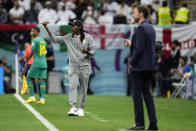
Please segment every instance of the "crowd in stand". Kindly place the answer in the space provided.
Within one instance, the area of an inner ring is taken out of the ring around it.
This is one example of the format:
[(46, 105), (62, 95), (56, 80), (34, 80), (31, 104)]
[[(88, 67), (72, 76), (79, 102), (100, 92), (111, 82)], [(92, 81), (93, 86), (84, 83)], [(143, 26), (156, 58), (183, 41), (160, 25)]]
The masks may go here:
[[(157, 42), (155, 48), (156, 69), (151, 82), (151, 86), (152, 92), (155, 96), (170, 97), (176, 88), (174, 84), (175, 83), (180, 83), (180, 82), (183, 78), (187, 78), (190, 76), (195, 76), (196, 64), (196, 53), (195, 53), (191, 56), (187, 57), (181, 55), (180, 44), (177, 40), (172, 41), (171, 51), (171, 55), (168, 57), (165, 56), (163, 49), (163, 45), (161, 42)], [(131, 95), (132, 81), (130, 81), (131, 79), (131, 73), (129, 69), (130, 56), (128, 53), (124, 60), (124, 64), (127, 64), (127, 70), (128, 68), (127, 75), (127, 96)]]
[(15, 24), (35, 24), (40, 23), (43, 21), (47, 21), (51, 24), (64, 25), (68, 24), (69, 21), (75, 18), (82, 20), (86, 24), (128, 24), (133, 23), (131, 15), (134, 6), (139, 5), (146, 5), (149, 9), (150, 15), (148, 19), (152, 24), (169, 25), (173, 22), (178, 23), (188, 23), (188, 14), (189, 12), (186, 5), (183, 5), (183, 7), (176, 11), (176, 15), (174, 16), (167, 4), (167, 1), (163, 1), (163, 3), (158, 0), (147, 0), (149, 1), (143, 0), (46, 0), (0, 0), (0, 23), (2, 24), (6, 23)]
[[(181, 24), (187, 24), (189, 21), (189, 12), (186, 5), (184, 5), (176, 11), (175, 15), (171, 15), (173, 14), (168, 6), (166, 1), (160, 4), (159, 0), (147, 0), (149, 1), (141, 0), (78, 0), (17, 0), (0, 0), (0, 24), (38, 24), (44, 21), (48, 21), (50, 23), (48, 24), (67, 25), (69, 21), (75, 18), (82, 20), (84, 24), (129, 24), (134, 23), (131, 16), (132, 10), (137, 4), (144, 5), (149, 9), (150, 15), (148, 21), (153, 24), (164, 25), (171, 25), (172, 23)], [(195, 63), (196, 61), (196, 54), (191, 60), (181, 56), (179, 45), (179, 41), (173, 41), (171, 55), (168, 59), (163, 55), (162, 46), (158, 47), (156, 51), (157, 55), (156, 59), (157, 63), (157, 69), (154, 82), (152, 84), (154, 87), (158, 84), (160, 88), (159, 95), (162, 96), (167, 96), (169, 90), (171, 93), (175, 87), (172, 87), (172, 82), (179, 82), (182, 78), (186, 72), (190, 72), (192, 62)], [(5, 72), (9, 77), (10, 75), (11, 69), (8, 68), (6, 58), (2, 58), (1, 64), (4, 68)], [(9, 83), (10, 79), (5, 78), (5, 82)], [(130, 95), (130, 93), (127, 94)]]
[(179, 83), (182, 79), (186, 75), (194, 70), (194, 65), (196, 61), (196, 54), (190, 57), (186, 57), (181, 55), (180, 46), (179, 42), (176, 40), (172, 42), (171, 53), (172, 54), (168, 57), (165, 56), (163, 52), (161, 44), (160, 45), (159, 48), (157, 45), (156, 51), (157, 56), (156, 57), (156, 71), (154, 81), (152, 81), (152, 87), (153, 87), (157, 86), (158, 88), (157, 95), (162, 96), (170, 96), (173, 91), (174, 91), (175, 87), (172, 83), (176, 82)]

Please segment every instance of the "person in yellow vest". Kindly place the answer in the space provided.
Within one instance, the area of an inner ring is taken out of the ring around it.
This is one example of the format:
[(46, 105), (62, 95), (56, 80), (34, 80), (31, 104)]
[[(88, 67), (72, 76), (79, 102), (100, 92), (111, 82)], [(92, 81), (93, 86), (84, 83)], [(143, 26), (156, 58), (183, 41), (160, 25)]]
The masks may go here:
[(158, 25), (162, 25), (160, 26), (167, 25), (171, 25), (171, 16), (170, 9), (167, 5), (167, 1), (163, 1), (163, 6), (159, 8), (158, 13)]
[(178, 24), (188, 24), (189, 20), (189, 11), (187, 7), (187, 4), (183, 4), (182, 7), (177, 10), (175, 19), (175, 23)]

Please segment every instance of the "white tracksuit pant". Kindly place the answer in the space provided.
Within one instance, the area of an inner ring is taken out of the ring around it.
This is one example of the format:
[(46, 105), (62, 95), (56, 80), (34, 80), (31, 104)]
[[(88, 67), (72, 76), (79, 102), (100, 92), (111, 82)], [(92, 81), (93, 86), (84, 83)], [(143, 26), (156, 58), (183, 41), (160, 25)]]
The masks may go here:
[(77, 100), (77, 88), (79, 85), (80, 91), (80, 97), (79, 104), (79, 108), (83, 108), (85, 106), (87, 94), (88, 85), (89, 77), (91, 73), (91, 68), (89, 67), (90, 68), (80, 69), (70, 69), (69, 72), (69, 81), (70, 85), (69, 96), (69, 103), (71, 107), (76, 108)]

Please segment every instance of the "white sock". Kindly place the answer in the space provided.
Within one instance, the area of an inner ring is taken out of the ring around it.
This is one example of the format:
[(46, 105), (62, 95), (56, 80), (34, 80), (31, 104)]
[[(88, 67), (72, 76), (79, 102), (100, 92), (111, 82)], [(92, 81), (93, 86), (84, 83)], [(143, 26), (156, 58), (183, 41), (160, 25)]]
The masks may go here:
[(36, 97), (34, 96), (30, 96), (31, 99), (34, 99)]
[(40, 100), (46, 100), (44, 98), (40, 98)]

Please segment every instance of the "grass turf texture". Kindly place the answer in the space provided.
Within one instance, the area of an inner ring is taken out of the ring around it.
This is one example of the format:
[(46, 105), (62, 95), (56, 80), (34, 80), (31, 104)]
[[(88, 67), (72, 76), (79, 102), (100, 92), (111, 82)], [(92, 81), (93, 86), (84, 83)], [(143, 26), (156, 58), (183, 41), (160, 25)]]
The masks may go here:
[[(123, 97), (101, 96), (88, 96), (87, 100), (87, 104), (84, 111), (90, 112), (100, 118), (108, 121), (102, 122), (92, 117), (93, 116), (85, 113), (85, 117), (68, 117), (67, 113), (70, 108), (68, 102), (68, 96), (64, 95), (46, 95), (46, 105), (30, 104), (39, 112), (49, 121), (56, 126), (59, 130), (66, 131), (116, 131), (130, 127), (134, 124), (134, 117), (133, 106), (132, 102), (131, 97)], [(155, 98), (156, 109), (157, 111), (158, 123), (159, 131), (196, 131), (196, 102), (188, 100), (180, 99)], [(0, 130), (8, 131), (15, 130), (26, 130), (24, 131), (37, 130), (41, 131), (43, 130), (47, 130), (25, 107), (19, 103), (13, 95), (0, 95)], [(148, 119), (147, 114), (145, 109), (146, 128), (148, 125)], [(25, 99), (29, 96), (25, 95), (24, 97)]]
[(47, 128), (30, 112), (18, 101), (14, 95), (0, 95), (0, 131), (37, 131), (41, 130), (46, 131), (47, 131)]

